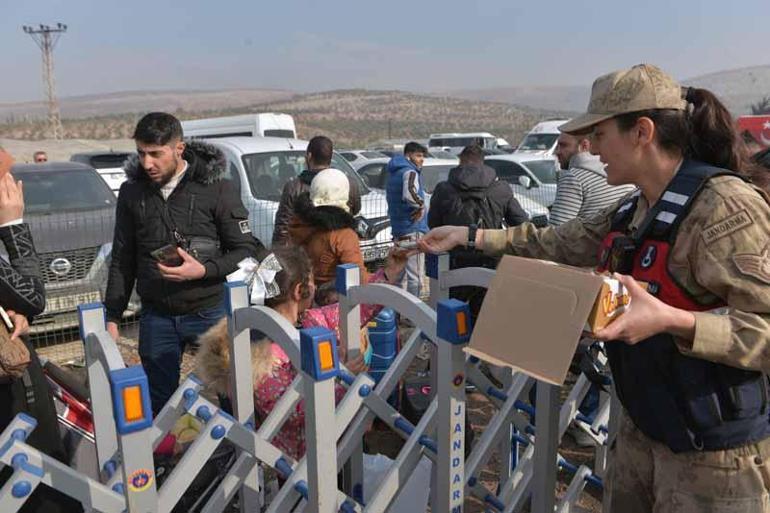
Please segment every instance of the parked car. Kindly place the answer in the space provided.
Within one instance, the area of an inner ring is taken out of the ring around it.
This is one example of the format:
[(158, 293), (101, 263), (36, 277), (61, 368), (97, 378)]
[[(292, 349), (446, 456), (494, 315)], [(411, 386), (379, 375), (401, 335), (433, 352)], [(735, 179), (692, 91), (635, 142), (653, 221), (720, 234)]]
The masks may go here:
[(110, 152), (99, 152), (77, 153), (71, 156), (70, 161), (83, 163), (95, 169), (117, 197), (121, 185), (126, 179), (123, 167), (124, 163), (132, 153), (126, 152)]
[(467, 146), (474, 144), (478, 145), (485, 149), (494, 149), (497, 145), (497, 137), (487, 132), (473, 132), (471, 133), (451, 133), (431, 134), (428, 143), (428, 147), (429, 151), (440, 150), (447, 151), (457, 156)]
[[(233, 181), (249, 214), (249, 223), (253, 234), (269, 248), (272, 238), (276, 211), (284, 185), (299, 174), (305, 167), (305, 153), (308, 143), (302, 140), (265, 137), (233, 137), (206, 140), (211, 144), (222, 150), (228, 161), (227, 178)], [(360, 190), (362, 207), (357, 220), (357, 231), (361, 241), (361, 249), (364, 260), (367, 264), (374, 265), (386, 257), (392, 244), (386, 199), (382, 192), (369, 189), (361, 178), (341, 155), (334, 153), (331, 166), (345, 173), (357, 183)]]
[[(515, 189), (512, 190), (514, 196), (528, 215), (531, 221), (537, 226), (546, 226), (548, 222), (548, 210), (544, 205), (525, 196)], [(449, 166), (437, 166), (423, 167), (421, 175), (423, 179), (423, 185), (427, 196), (431, 195), (438, 183), (448, 180), (449, 171), (457, 164)]]
[(372, 159), (382, 158), (387, 156), (385, 154), (378, 151), (370, 150), (344, 150), (339, 152), (354, 168), (363, 164)]
[(550, 208), (555, 199), (558, 174), (558, 163), (553, 159), (514, 153), (510, 154), (487, 156), (484, 162), (495, 170), (499, 179), (507, 181), (511, 186), (515, 195), (526, 211), (536, 205)]
[[(426, 194), (427, 204), (437, 184), (448, 179), (449, 171), (458, 165), (457, 159), (438, 159), (426, 158), (421, 173), (422, 184)], [(389, 159), (380, 159), (370, 162), (359, 168), (358, 172), (370, 188), (384, 191), (387, 181), (387, 174), (386, 167)], [(531, 220), (539, 226), (546, 226), (548, 218), (548, 209), (542, 204), (537, 202), (522, 194), (514, 188), (514, 196), (529, 215)]]
[(557, 142), (560, 133), (558, 127), (570, 120), (568, 119), (558, 119), (554, 120), (549, 120), (538, 123), (528, 132), (516, 149), (514, 153), (540, 157), (542, 158), (553, 157)]
[(434, 148), (430, 150), (425, 156), (429, 158), (439, 159), (452, 160), (459, 162), (459, 160), (455, 154), (451, 152), (439, 149)]
[[(46, 295), (46, 307), (43, 313), (35, 318), (32, 325), (32, 334), (76, 326), (78, 322), (76, 307), (81, 304), (102, 301), (106, 285), (111, 253), (117, 199), (104, 181), (92, 167), (76, 162), (58, 162), (42, 164), (26, 164), (14, 166), (13, 173), (15, 178), (23, 181), (25, 204), (24, 220), (29, 224), (40, 260), (40, 269), (45, 283)], [(130, 310), (138, 310), (138, 302), (131, 305)]]
[[(385, 192), (384, 191), (387, 181), (387, 172), (386, 167), (391, 158), (380, 158), (371, 160), (356, 169), (357, 171), (368, 187)], [(458, 161), (456, 158), (450, 159), (445, 159), (425, 158), (423, 165), (423, 171), (428, 168), (444, 168), (447, 174), (450, 169), (458, 165)], [(431, 174), (437, 174), (439, 171), (435, 171)]]

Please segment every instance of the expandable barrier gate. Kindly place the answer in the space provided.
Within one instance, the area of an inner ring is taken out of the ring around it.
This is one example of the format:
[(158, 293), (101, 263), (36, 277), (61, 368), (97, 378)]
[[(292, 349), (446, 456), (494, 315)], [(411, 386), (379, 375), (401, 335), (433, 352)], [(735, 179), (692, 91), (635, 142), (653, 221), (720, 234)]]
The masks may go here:
[[(237, 459), (203, 508), (204, 513), (222, 512), (238, 493), (241, 511), (330, 513), (335, 512), (386, 512), (424, 455), (432, 461), (431, 506), (435, 512), (461, 512), (466, 493), (482, 499), (490, 511), (518, 512), (531, 495), (531, 512), (569, 511), (588, 481), (600, 487), (606, 461), (610, 399), (604, 395), (594, 423), (577, 422), (597, 441), (597, 471), (571, 465), (557, 453), (558, 442), (572, 420), (581, 420), (577, 408), (591, 383), (581, 375), (563, 406), (558, 407), (558, 387), (539, 382), (535, 409), (522, 400), (535, 380), (507, 369), (494, 369), (504, 388), (496, 388), (480, 369), (478, 359), (466, 356), (463, 349), (471, 337), (470, 314), (467, 304), (447, 298), (449, 287), (464, 285), (487, 287), (494, 271), (476, 268), (449, 271), (447, 255), (427, 259), (432, 292), (429, 306), (399, 288), (384, 284), (361, 285), (357, 265), (339, 266), (336, 285), (340, 296), (340, 340), (353, 358), (360, 349), (360, 304), (384, 304), (410, 320), (416, 327), (377, 386), (368, 374), (352, 375), (338, 359), (336, 335), (323, 327), (299, 331), (269, 307), (248, 307), (248, 290), (243, 283), (226, 285), (234, 416), (226, 413), (200, 395), (203, 385), (193, 374), (185, 380), (153, 421), (151, 413), (147, 378), (140, 365), (126, 368), (115, 343), (105, 329), (104, 309), (96, 303), (79, 307), (81, 334), (85, 343), (100, 479), (95, 480), (50, 458), (25, 443), (36, 421), (20, 413), (0, 436), (0, 462), (13, 468), (13, 475), (0, 491), (0, 512), (16, 512), (41, 482), (81, 501), (85, 509), (103, 512), (170, 512), (194, 478), (224, 439), (238, 450)], [(266, 419), (255, 427), (249, 329), (257, 329), (285, 351), (299, 373)], [(432, 344), (431, 368), (436, 395), (416, 426), (386, 402), (425, 341)], [(405, 439), (403, 448), (367, 503), (363, 503), (363, 435), (375, 416)], [(191, 413), (205, 426), (160, 488), (156, 486), (152, 452), (181, 415)], [(465, 389), (468, 380), (498, 408), (483, 433), (465, 459)], [(303, 398), (305, 403), (306, 455), (297, 462), (270, 442)], [(479, 483), (478, 474), (495, 451), (500, 458), (499, 483), (495, 494)], [(265, 497), (262, 470), (266, 465), (274, 469), (286, 482), (268, 502)], [(572, 471), (575, 476), (557, 506), (554, 490), (558, 467)], [(335, 407), (335, 379), (347, 386), (347, 393)], [(533, 415), (537, 411), (536, 428), (521, 412)], [(338, 471), (342, 472), (342, 489), (338, 489)]]

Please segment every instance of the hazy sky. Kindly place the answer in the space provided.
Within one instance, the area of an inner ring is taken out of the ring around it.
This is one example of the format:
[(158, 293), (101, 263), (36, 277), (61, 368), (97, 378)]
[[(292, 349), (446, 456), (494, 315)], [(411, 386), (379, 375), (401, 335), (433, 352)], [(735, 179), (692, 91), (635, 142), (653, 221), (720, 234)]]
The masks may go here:
[(246, 87), (265, 87), (307, 91), (354, 87), (402, 89), (420, 91), (523, 85), (585, 85), (604, 72), (644, 61), (657, 63), (679, 78), (739, 67), (770, 63), (770, 0), (637, 0), (536, 1), (498, 0), (392, 0), (376, 2), (368, 0), (221, 0), (217, 1), (175, 0), (0, 0), (0, 102), (40, 99), (42, 95), (40, 51), (21, 29), (22, 24), (66, 23), (70, 30), (60, 41), (55, 54), (55, 73), (59, 96), (142, 89)]

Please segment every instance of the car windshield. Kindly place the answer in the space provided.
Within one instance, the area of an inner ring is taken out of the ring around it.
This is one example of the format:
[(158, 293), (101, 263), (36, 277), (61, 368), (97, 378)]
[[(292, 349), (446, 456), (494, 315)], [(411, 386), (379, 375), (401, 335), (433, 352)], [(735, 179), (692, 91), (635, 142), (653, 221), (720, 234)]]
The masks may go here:
[(525, 166), (544, 184), (557, 184), (557, 169), (555, 160), (545, 159), (547, 160), (538, 160), (526, 161), (522, 163)]
[(492, 148), (496, 146), (496, 139), (487, 137), (479, 136), (474, 137), (472, 136), (461, 137), (432, 138), (429, 142), (429, 147), (464, 147), (475, 144), (487, 148)]
[(96, 155), (89, 158), (89, 163), (93, 168), (98, 169), (117, 168), (121, 168), (130, 155), (129, 153), (120, 153), (118, 154), (110, 154)]
[[(291, 179), (299, 175), (306, 167), (304, 151), (278, 151), (243, 155), (242, 159), (253, 196), (258, 199), (279, 202), (285, 184)], [(344, 172), (353, 181), (357, 184), (361, 195), (367, 194), (369, 190), (359, 176), (342, 156), (335, 153), (330, 166)]]
[(517, 149), (521, 151), (536, 151), (549, 150), (556, 142), (559, 136), (558, 134), (528, 134)]
[(425, 166), (421, 171), (421, 176), (423, 183), (423, 187), (426, 192), (432, 194), (439, 182), (447, 181), (450, 170), (457, 166), (451, 165), (434, 165), (432, 166)]
[(456, 159), (457, 157), (456, 155), (450, 152), (442, 150), (433, 149), (429, 151), (429, 157), (441, 159)]
[(40, 170), (16, 173), (16, 177), (24, 182), (24, 191), (25, 214), (53, 214), (65, 212), (101, 209), (106, 208), (115, 209), (116, 198), (100, 176), (92, 170), (86, 169), (73, 169), (71, 170), (46, 172)]
[(360, 154), (365, 158), (368, 159), (382, 158), (386, 157), (386, 155), (382, 153), (374, 151), (365, 151)]

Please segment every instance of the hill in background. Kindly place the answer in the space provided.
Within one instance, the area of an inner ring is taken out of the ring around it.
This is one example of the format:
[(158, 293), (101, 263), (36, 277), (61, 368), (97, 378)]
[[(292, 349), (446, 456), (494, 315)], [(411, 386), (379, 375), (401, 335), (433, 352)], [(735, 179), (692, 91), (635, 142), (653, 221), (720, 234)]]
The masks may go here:
[[(164, 109), (170, 111), (182, 110), (187, 111), (214, 110), (247, 107), (251, 105), (286, 99), (296, 94), (290, 91), (265, 89), (227, 89), (225, 90), (194, 90), (130, 91), (104, 94), (77, 96), (61, 98), (59, 103), (62, 118), (71, 119), (110, 116), (115, 114), (142, 113)], [(45, 102), (23, 102), (21, 103), (0, 103), (0, 122), (10, 123), (29, 121), (43, 118), (48, 114)]]
[[(156, 105), (152, 108), (173, 112), (181, 119), (190, 119), (241, 114), (252, 112), (284, 112), (294, 116), (300, 137), (307, 138), (320, 133), (326, 134), (334, 140), (338, 147), (359, 147), (382, 139), (401, 138), (425, 139), (430, 133), (460, 131), (489, 131), (516, 144), (531, 126), (543, 118), (560, 116), (559, 112), (519, 107), (499, 102), (486, 102), (438, 96), (421, 95), (397, 91), (337, 90), (303, 95), (287, 95), (282, 99), (252, 104), (247, 107), (213, 108), (172, 108), (175, 104)], [(63, 119), (66, 139), (117, 139), (129, 137), (140, 114), (135, 112), (93, 117)], [(47, 126), (43, 119), (10, 122), (0, 126), (0, 138), (39, 140), (46, 138)]]
[[(488, 101), (503, 102), (544, 109), (582, 112), (588, 103), (590, 92), (590, 85), (580, 86), (504, 87), (449, 91), (443, 93), (454, 97)], [(770, 65), (764, 65), (712, 73), (683, 80), (684, 84), (708, 89), (716, 93), (735, 115), (750, 114), (750, 106), (756, 103), (766, 96), (770, 96)]]
[[(488, 131), (516, 144), (527, 130), (539, 120), (552, 117), (565, 117), (586, 107), (590, 90), (588, 86), (559, 87), (520, 87), (465, 90), (429, 95), (399, 91), (343, 90), (304, 94), (283, 90), (249, 89), (206, 91), (141, 91), (65, 98), (60, 101), (66, 138), (73, 139), (110, 140), (129, 137), (138, 118), (143, 113), (154, 110), (173, 111), (181, 120), (259, 112), (284, 112), (294, 115), (300, 137), (307, 138), (319, 133), (327, 134), (337, 142), (338, 147), (359, 147), (384, 139), (426, 139), (430, 133), (461, 131)], [(770, 65), (718, 72), (689, 79), (683, 83), (710, 89), (717, 93), (736, 115), (748, 113), (751, 105), (770, 95)], [(0, 138), (38, 140), (46, 138), (45, 109), (42, 101), (0, 105)]]
[(684, 80), (685, 84), (708, 89), (716, 93), (734, 114), (751, 114), (751, 104), (755, 104), (763, 98), (770, 95), (770, 65), (737, 69), (709, 74)]

